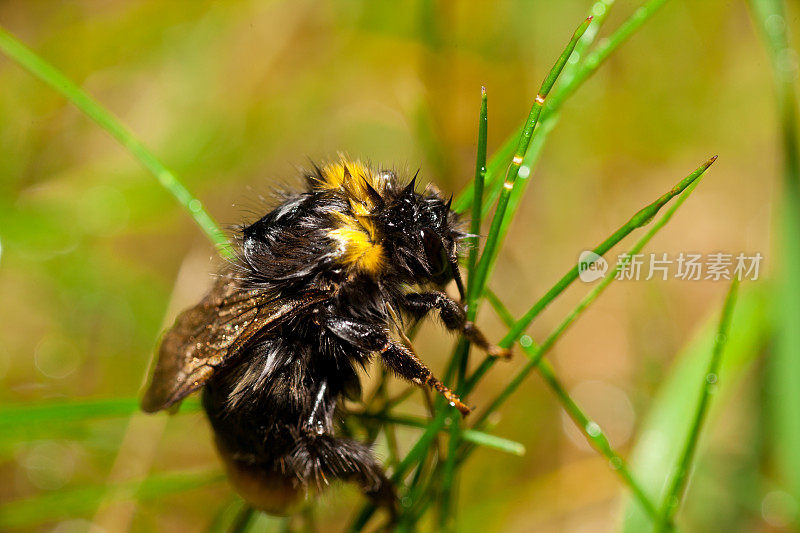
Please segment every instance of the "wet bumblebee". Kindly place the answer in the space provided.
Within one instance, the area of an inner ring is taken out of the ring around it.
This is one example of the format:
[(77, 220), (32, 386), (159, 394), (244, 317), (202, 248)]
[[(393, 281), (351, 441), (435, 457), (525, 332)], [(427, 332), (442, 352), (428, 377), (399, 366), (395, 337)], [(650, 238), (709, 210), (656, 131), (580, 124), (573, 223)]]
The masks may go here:
[(344, 159), (307, 173), (305, 191), (283, 195), (280, 205), (238, 234), (237, 260), (220, 274), (212, 290), (199, 304), (183, 312), (162, 339), (153, 375), (142, 401), (143, 411), (154, 412), (168, 408), (202, 387), (202, 403), (213, 428), (217, 446), (233, 486), (253, 507), (274, 514), (289, 514), (299, 507), (309, 492), (316, 492), (333, 480), (353, 481), (378, 504), (394, 510), (395, 490), (366, 444), (335, 436), (335, 411), (340, 400), (361, 395), (357, 367), (364, 367), (375, 354), (395, 374), (421, 387), (433, 387), (465, 415), (471, 410), (427, 368), (407, 343), (401, 342), (403, 322), (419, 319), (435, 308), (445, 326), (466, 335), (477, 346), (496, 356), (508, 354), (491, 345), (474, 325), (466, 321), (464, 307), (442, 292), (445, 285), (454, 279), (463, 300), (463, 286), (458, 265), (458, 243), (465, 237), (456, 214), (437, 191), (416, 192), (415, 178), (405, 185), (393, 171), (377, 171), (360, 162)]

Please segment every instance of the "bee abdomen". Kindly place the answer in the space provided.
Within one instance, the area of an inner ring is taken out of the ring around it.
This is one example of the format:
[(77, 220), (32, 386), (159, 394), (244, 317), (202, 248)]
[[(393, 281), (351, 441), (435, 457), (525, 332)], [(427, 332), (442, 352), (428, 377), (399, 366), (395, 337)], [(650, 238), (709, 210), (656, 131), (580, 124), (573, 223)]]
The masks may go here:
[(302, 506), (311, 487), (301, 485), (293, 478), (273, 469), (258, 464), (235, 458), (217, 435), (215, 442), (230, 481), (239, 495), (250, 505), (254, 508), (272, 515), (287, 516), (297, 512)]

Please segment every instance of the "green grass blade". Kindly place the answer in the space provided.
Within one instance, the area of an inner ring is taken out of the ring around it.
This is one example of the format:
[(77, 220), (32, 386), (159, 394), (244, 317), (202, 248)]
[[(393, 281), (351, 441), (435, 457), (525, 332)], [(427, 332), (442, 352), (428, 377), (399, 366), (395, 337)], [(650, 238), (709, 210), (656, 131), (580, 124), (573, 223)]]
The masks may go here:
[(186, 210), (205, 234), (219, 249), (224, 256), (232, 256), (228, 241), (222, 231), (200, 202), (163, 163), (110, 112), (103, 107), (81, 88), (52, 65), (36, 54), (0, 26), (0, 49), (9, 57), (42, 81), (58, 92), (110, 134), (132, 154)]
[(138, 410), (138, 401), (134, 398), (113, 398), (100, 400), (48, 402), (29, 404), (6, 405), (0, 408), (0, 432), (7, 434), (15, 429), (29, 425), (37, 425), (58, 422), (70, 422), (104, 418), (129, 416)]
[(462, 440), (465, 436), (464, 432), (461, 427), (461, 421), (456, 417), (451, 424), (447, 446), (447, 455), (443, 463), (442, 469), (440, 494), (438, 500), (439, 503), (438, 522), (440, 529), (444, 531), (456, 531), (457, 511), (456, 499), (457, 487), (457, 453)]
[(134, 499), (138, 501), (154, 500), (223, 481), (225, 476), (217, 471), (201, 471), (172, 474), (154, 475), (142, 481), (128, 482), (116, 485), (104, 485), (63, 490), (45, 493), (28, 499), (13, 501), (0, 505), (0, 530), (29, 528), (49, 522), (75, 517), (90, 515), (96, 511), (101, 502), (113, 502)]
[[(507, 172), (507, 178), (504, 184), (480, 260), (470, 269), (467, 314), (467, 321), (473, 321), (477, 313), (477, 301), (483, 291), (491, 268), (500, 246), (500, 236), (503, 225), (507, 226), (516, 210), (507, 211), (510, 197), (532, 139), (547, 97), (575, 47), (592, 20), (591, 15), (576, 29), (568, 44), (544, 80), (532, 106), (528, 118), (520, 136), (515, 153)], [(449, 446), (453, 453), (448, 454), (443, 473), (440, 503), (440, 527), (448, 529), (453, 527), (454, 514), (452, 493), (454, 482), (455, 452), (459, 446), (460, 432), (459, 423), (455, 422), (452, 427)], [(477, 217), (479, 232), (482, 207), (483, 188), (485, 161), (485, 131), (484, 136), (484, 151), (482, 157), (479, 150), (476, 174), (476, 186), (473, 193), (473, 217)], [(456, 349), (450, 367), (458, 367), (458, 389), (463, 382), (469, 351), (469, 345), (463, 340)]]
[(470, 248), (468, 258), (468, 274), (467, 303), (468, 307), (474, 304), (475, 299), (474, 282), (474, 271), (477, 263), (482, 219), (483, 195), (484, 184), (486, 173), (488, 130), (488, 106), (486, 89), (481, 87), (481, 102), (479, 116), (478, 138), (474, 184), (470, 229), (472, 235), (469, 239)]
[[(643, 484), (647, 494), (660, 500), (665, 488), (665, 482), (673, 466), (677, 463), (689, 430), (687, 415), (695, 410), (697, 401), (696, 388), (706, 374), (718, 328), (718, 318), (714, 316), (700, 327), (692, 340), (685, 346), (664, 378), (638, 431), (630, 460), (634, 475)], [(716, 399), (709, 414), (707, 426), (719, 417), (728, 399), (738, 392), (739, 383), (762, 353), (772, 333), (771, 318), (768, 313), (771, 296), (770, 287), (762, 284), (748, 284), (740, 291), (732, 318), (737, 327), (731, 330), (719, 373), (727, 377), (720, 382), (714, 394)], [(630, 506), (623, 514), (623, 532), (634, 533), (652, 530), (652, 520), (637, 507)]]
[[(632, 216), (629, 221), (594, 249), (595, 253), (601, 256), (637, 228), (647, 224), (668, 201), (682, 193), (700, 178), (716, 159), (716, 155), (699, 167), (661, 197)], [(426, 454), (435, 436), (445, 424), (446, 410), (441, 410), (429, 424), (426, 430), (398, 466), (392, 478), (394, 482), (398, 482), (405, 476), (406, 472)], [(576, 264), (533, 307), (524, 317), (515, 323), (515, 328), (524, 321), (530, 321), (578, 277), (578, 265)], [(518, 387), (539, 361), (531, 359), (492, 403), (484, 414), (488, 416), (489, 412), (500, 406)], [(583, 301), (561, 324), (542, 345), (545, 353), (591, 301)], [(462, 393), (467, 394), (473, 389), (494, 363), (494, 358), (487, 357), (466, 382)], [(359, 531), (364, 527), (374, 511), (374, 507), (367, 505), (359, 513), (351, 526), (352, 530)], [(669, 219), (677, 207), (673, 206), (651, 230), (647, 235), (657, 232)], [(504, 339), (504, 347), (511, 347), (507, 340), (514, 331), (513, 328)], [(524, 328), (515, 334), (511, 342), (516, 341)]]
[(735, 303), (739, 281), (735, 278), (730, 286), (722, 311), (712, 354), (707, 370), (702, 381), (700, 396), (682, 452), (672, 474), (669, 486), (663, 497), (660, 509), (660, 521), (658, 531), (664, 531), (670, 529), (672, 520), (680, 505), (696, 451), (699, 438), (707, 413), (712, 393), (717, 386), (720, 366), (728, 336), (732, 314)]
[[(558, 91), (553, 96), (548, 107), (558, 109), (568, 97), (588, 79), (611, 54), (655, 15), (658, 10), (670, 0), (649, 0), (635, 10), (633, 14), (622, 23), (619, 28), (615, 31), (587, 56), (581, 67), (576, 72), (574, 77)], [(598, 7), (601, 11), (604, 7)]]
[[(599, 0), (594, 3), (588, 12), (593, 18), (593, 22), (579, 40), (560, 77), (553, 92), (553, 99), (557, 95), (561, 95), (565, 87), (569, 86), (573, 81), (577, 72), (581, 69), (586, 68), (583, 64), (589, 49), (594, 43), (601, 27), (603, 26), (616, 0)], [(552, 115), (557, 110), (557, 106), (552, 106), (552, 97), (550, 102), (545, 106), (544, 115)], [(560, 96), (562, 103), (564, 97)]]
[[(595, 53), (589, 56), (590, 61), (584, 62), (571, 82), (557, 88), (549, 99), (543, 114), (542, 124), (550, 115), (554, 116), (564, 101), (580, 87), (626, 39), (652, 17), (665, 0), (651, 0), (645, 4), (610, 36), (602, 48), (602, 54)], [(485, 182), (483, 216), (487, 213), (490, 206), (499, 195), (502, 187), (501, 173), (512, 157), (516, 144), (515, 140), (521, 135), (522, 126), (508, 138), (488, 161)], [(433, 438), (445, 423), (446, 415), (445, 410), (441, 410), (401, 462), (397, 466), (393, 478), (396, 482), (404, 477), (410, 468), (424, 457)], [(471, 183), (454, 199), (453, 208), (458, 212), (463, 212), (472, 205), (475, 184)], [(351, 531), (361, 531), (376, 509), (370, 504), (366, 504), (357, 514), (350, 526)], [(609, 2), (595, 2), (592, 8), (606, 12)], [(494, 361), (486, 360), (481, 366), (485, 368), (483, 374)]]
[(228, 533), (243, 533), (249, 530), (255, 520), (257, 512), (249, 505), (245, 504), (236, 515), (227, 530)]
[[(667, 204), (670, 200), (681, 193), (697, 179), (704, 174), (709, 167), (713, 164), (718, 156), (714, 156), (699, 167), (670, 190), (655, 201), (637, 212), (620, 228), (593, 250), (599, 256), (603, 255), (634, 230), (648, 224), (663, 206)], [(525, 331), (536, 316), (578, 276), (578, 265), (576, 264), (570, 272), (563, 278), (518, 321), (500, 343), (501, 346), (510, 346)]]
[[(468, 310), (477, 307), (477, 296), (475, 288), (475, 274), (479, 248), (483, 203), (483, 192), (486, 169), (488, 130), (488, 110), (486, 89), (482, 86), (479, 118), (478, 137), (472, 208), (470, 226), (469, 249), (467, 265), (468, 279), (465, 304)], [(453, 494), (455, 484), (455, 459), (462, 433), (459, 421), (456, 417), (451, 425), (447, 456), (443, 467), (439, 519), (439, 527), (448, 530), (454, 528), (456, 511)], [(450, 376), (455, 368), (456, 378), (456, 388), (460, 387), (466, 376), (469, 360), (470, 346), (468, 341), (462, 338), (457, 345), (446, 371), (445, 380), (450, 382)]]
[[(482, 217), (486, 215), (498, 196), (502, 183), (500, 176), (512, 157), (518, 139), (522, 130), (522, 126), (508, 137), (487, 162), (484, 184)], [(470, 181), (460, 193), (455, 196), (452, 205), (453, 210), (462, 214), (472, 207), (475, 194), (474, 182)]]
[[(526, 378), (531, 370), (539, 366), (543, 357), (566, 330), (591, 303), (616, 279), (616, 275), (609, 275), (591, 291), (548, 337), (545, 342), (529, 351), (525, 350), (530, 359), (523, 368), (474, 422), (473, 428), (479, 428), (486, 424), (490, 414), (502, 405)], [(691, 194), (698, 184), (704, 172), (700, 172), (681, 193), (678, 199), (629, 251), (629, 256), (639, 253), (658, 231), (666, 225), (680, 206)], [(653, 518), (657, 519), (657, 509), (645, 492), (640, 483), (636, 482), (628, 467), (617, 454), (617, 459), (611, 464), (623, 467), (619, 474), (630, 488), (644, 510)], [(466, 460), (475, 447), (467, 447), (458, 457), (459, 464)], [(432, 422), (428, 429), (444, 418), (440, 416)], [(715, 158), (711, 160), (701, 167), (707, 169)], [(569, 411), (574, 410), (571, 404), (563, 405)], [(358, 518), (369, 517), (365, 510)], [(617, 265), (616, 271), (620, 271), (624, 264)], [(511, 318), (505, 310), (501, 316)], [(664, 195), (652, 205), (656, 204), (667, 195)], [(466, 386), (477, 383), (471, 380)], [(688, 181), (687, 176), (681, 183)]]
[[(589, 418), (572, 398), (562, 383), (557, 377), (554, 369), (547, 359), (542, 358), (537, 366), (537, 370), (544, 381), (551, 389), (562, 406), (592, 447), (602, 454), (608, 461), (609, 465), (625, 485), (629, 488), (636, 499), (651, 516), (657, 517), (657, 510), (655, 504), (648, 498), (642, 487), (634, 478), (627, 463), (621, 455), (613, 449), (601, 427)], [(497, 298), (491, 298), (490, 302), (507, 326), (513, 325), (513, 317)], [(521, 348), (531, 359), (535, 358), (540, 347), (535, 344), (520, 344)]]
[[(616, 278), (616, 275), (608, 275), (591, 291), (580, 302), (562, 321), (539, 347), (520, 372), (512, 379), (495, 399), (474, 422), (474, 427), (480, 428), (492, 413), (508, 398), (535, 367), (546, 353), (572, 324)], [(678, 192), (682, 193), (673, 205), (645, 234), (628, 252), (629, 257), (639, 253), (643, 248), (669, 221), (675, 212), (691, 194), (702, 176), (716, 158), (712, 158), (665, 195), (645, 209), (639, 211), (631, 220), (635, 221), (643, 216), (651, 219), (654, 214), (650, 214), (649, 207), (656, 206), (663, 206), (662, 200), (677, 190), (683, 183), (687, 184)], [(625, 260), (615, 267), (617, 272), (624, 268)], [(600, 256), (612, 246), (607, 247), (602, 254), (596, 251), (605, 246), (601, 245), (595, 252)], [(575, 268), (577, 276), (577, 265)], [(476, 382), (471, 379), (471, 383)]]
[[(506, 211), (511, 193), (520, 174), (520, 170), (549, 93), (575, 47), (578, 41), (591, 23), (592, 17), (590, 16), (578, 26), (566, 47), (544, 80), (532, 106), (507, 172), (505, 180), (482, 252), (475, 271), (475, 282), (473, 288), (477, 295), (481, 294), (485, 286), (492, 265), (496, 257), (499, 245), (498, 237), (506, 215)], [(467, 311), (474, 317), (476, 310), (474, 306)]]
[(525, 455), (525, 448), (523, 444), (480, 431), (469, 429), (464, 429), (461, 434), (463, 440), (470, 443), (494, 449), (514, 455), (521, 456)]
[[(124, 417), (129, 416), (139, 411), (139, 400), (135, 398), (108, 398), (110, 399), (57, 401), (29, 404), (6, 405), (0, 408), (0, 432), (7, 435), (16, 429), (45, 424), (80, 422), (108, 418)], [(181, 412), (196, 412), (201, 408), (198, 400), (194, 399), (189, 399), (182, 402)]]
[[(785, 3), (778, 0), (749, 0), (753, 20), (763, 38), (772, 67), (778, 115), (782, 162), (782, 192), (779, 207), (780, 218), (779, 245), (781, 265), (774, 303), (777, 329), (775, 349), (768, 367), (765, 386), (769, 392), (766, 396), (769, 430), (769, 449), (778, 484), (791, 496), (796, 509), (800, 507), (800, 356), (800, 328), (797, 321), (800, 316), (800, 252), (800, 142), (798, 130), (797, 65), (786, 59), (798, 56), (790, 45), (788, 31), (791, 27), (791, 15), (787, 16)], [(793, 525), (795, 529), (800, 528), (800, 517), (796, 512)]]
[[(548, 100), (542, 114), (542, 122), (555, 115), (563, 104), (630, 36), (642, 27), (644, 23), (651, 19), (668, 0), (650, 0), (641, 6), (595, 50), (586, 56), (586, 60), (572, 74), (568, 64), (565, 70), (565, 75), (569, 74), (569, 80), (561, 79), (563, 83), (557, 86)], [(512, 133), (493, 155), (488, 164), (486, 178), (486, 190), (483, 213), (485, 214), (498, 196), (502, 187), (501, 172), (512, 157), (517, 140), (524, 126), (520, 126), (516, 132)], [(575, 48), (582, 51), (591, 43), (592, 32), (600, 27), (598, 23), (603, 21), (613, 1), (608, 0), (594, 3), (591, 11), (598, 19), (586, 32)], [(471, 182), (454, 200), (453, 207), (458, 212), (462, 212), (471, 206), (474, 192), (473, 186)]]
[[(599, 256), (602, 256), (633, 231), (649, 222), (667, 202), (684, 191), (708, 169), (717, 158), (714, 156), (685, 178), (669, 191), (655, 201), (639, 211), (610, 236), (592, 250)], [(515, 323), (499, 344), (504, 347), (508, 348), (517, 340), (537, 316), (557, 297), (578, 278), (579, 268), (577, 263), (531, 307), (527, 313)], [(468, 380), (464, 390), (468, 393), (494, 364), (494, 358), (487, 357), (473, 373)]]

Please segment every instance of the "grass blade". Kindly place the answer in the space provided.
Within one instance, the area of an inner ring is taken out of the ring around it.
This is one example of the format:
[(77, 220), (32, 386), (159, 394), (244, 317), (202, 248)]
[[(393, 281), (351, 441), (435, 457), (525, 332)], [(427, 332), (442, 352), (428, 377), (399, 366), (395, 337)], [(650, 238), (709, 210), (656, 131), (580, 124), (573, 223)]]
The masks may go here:
[[(468, 310), (477, 306), (477, 298), (475, 287), (475, 277), (481, 227), (483, 202), (483, 189), (486, 171), (488, 128), (488, 110), (486, 89), (482, 86), (479, 120), (475, 176), (469, 241), (470, 247), (468, 257), (468, 282), (466, 294), (466, 306)], [(448, 529), (453, 525), (455, 518), (455, 507), (452, 493), (455, 482), (455, 458), (461, 436), (460, 420), (456, 418), (451, 425), (448, 452), (443, 469), (440, 505), (440, 527)], [(465, 378), (469, 362), (470, 346), (468, 340), (461, 338), (454, 351), (446, 375), (446, 381), (450, 380), (450, 375), (455, 368), (456, 376), (456, 388), (460, 387)]]
[[(685, 191), (690, 185), (703, 175), (716, 159), (716, 155), (710, 159), (655, 201), (637, 212), (626, 223), (594, 249), (598, 256), (602, 256), (615, 245), (636, 229), (648, 223), (669, 200)], [(502, 346), (510, 348), (509, 337), (515, 342), (527, 326), (545, 307), (579, 277), (577, 263), (542, 297), (522, 319), (518, 320), (503, 341)], [(408, 470), (425, 455), (433, 439), (445, 424), (447, 410), (441, 409), (429, 424), (426, 430), (397, 467), (391, 479), (396, 483), (403, 479)], [(525, 379), (539, 361), (531, 359), (492, 403), (486, 413), (502, 404)], [(494, 358), (486, 357), (466, 382), (461, 393), (467, 395), (494, 364)], [(560, 335), (585, 308), (579, 306), (568, 316), (557, 330), (551, 334), (542, 345), (542, 349), (546, 352)], [(359, 513), (351, 525), (351, 530), (360, 532), (374, 512), (374, 506), (366, 505)], [(518, 333), (514, 330), (521, 324), (526, 324)], [(658, 224), (651, 229), (659, 229), (663, 224)]]
[[(479, 427), (478, 421), (483, 421), (513, 393), (546, 352), (572, 323), (613, 280), (614, 276), (609, 276), (602, 281), (562, 322), (541, 346), (536, 358), (531, 359), (490, 405), (474, 424)], [(653, 203), (637, 212), (631, 219), (594, 250), (598, 256), (602, 256), (618, 242), (635, 229), (645, 224), (674, 196), (683, 192), (693, 183), (700, 178), (716, 159), (716, 155), (710, 159), (669, 191)], [(519, 320), (515, 322), (511, 329), (501, 342), (502, 346), (509, 347), (511, 342), (516, 341), (535, 316), (551, 301), (578, 277), (578, 265), (576, 265)], [(687, 196), (683, 196), (642, 239), (631, 251), (637, 254), (639, 246), (643, 246), (655, 233), (663, 227), (683, 201), (693, 191), (689, 190)], [(478, 373), (488, 365), (482, 364), (471, 377), (467, 385), (474, 385), (482, 374)], [(487, 357), (484, 362), (491, 362), (493, 358)], [(623, 268), (621, 263), (617, 268)]]
[[(568, 395), (548, 365), (542, 366), (542, 358), (579, 315), (593, 303), (600, 294), (617, 278), (613, 274), (606, 277), (573, 309), (541, 346), (521, 346), (530, 359), (525, 366), (475, 421), (474, 427), (481, 428), (491, 414), (510, 396), (534, 368), (538, 368), (545, 382), (550, 386), (565, 409), (594, 447), (609, 459), (611, 465), (630, 489), (644, 509), (653, 517), (657, 516), (656, 508), (639, 484), (635, 480), (624, 460), (610, 446), (601, 429), (588, 418)], [(705, 169), (693, 179), (670, 208), (628, 252), (627, 258), (638, 254), (655, 235), (663, 228), (686, 199), (692, 194), (704, 172), (715, 158), (699, 168)], [(503, 308), (499, 315), (507, 321), (511, 317)], [(624, 260), (616, 268), (617, 273), (624, 267)], [(656, 205), (669, 195), (668, 193), (651, 205)], [(687, 178), (680, 183), (686, 182)]]
[(461, 434), (462, 439), (473, 444), (495, 449), (507, 453), (514, 455), (521, 456), (525, 455), (525, 448), (523, 444), (480, 431), (469, 429), (464, 429)]
[[(699, 167), (670, 190), (655, 201), (640, 210), (616, 231), (593, 250), (597, 256), (602, 256), (628, 235), (636, 229), (645, 225), (651, 220), (665, 204), (688, 188), (693, 182), (703, 175), (716, 159), (715, 155)], [(524, 316), (517, 320), (499, 344), (507, 348), (511, 346), (529, 326), (536, 317), (558, 296), (577, 279), (579, 272), (578, 264), (576, 264), (532, 306)], [(465, 386), (465, 391), (469, 392), (494, 364), (494, 358), (487, 357), (473, 373)]]
[[(476, 294), (480, 295), (483, 291), (492, 265), (496, 257), (499, 246), (500, 229), (503, 224), (511, 192), (520, 175), (520, 170), (549, 93), (575, 47), (578, 41), (591, 23), (591, 15), (579, 25), (566, 47), (544, 80), (532, 106), (527, 120), (521, 134), (504, 182), (483, 250), (475, 271), (475, 282), (473, 288)], [(467, 313), (471, 316), (470, 320), (474, 319), (476, 311), (474, 305)]]
[[(567, 329), (616, 278), (613, 274), (603, 279), (567, 316), (542, 344), (537, 346), (521, 346), (530, 359), (524, 367), (474, 422), (473, 428), (482, 428), (486, 423), (490, 414), (502, 405), (534, 368), (540, 369), (542, 376), (551, 387), (564, 408), (576, 422), (595, 448), (609, 459), (609, 463), (621, 479), (629, 488), (641, 506), (654, 520), (658, 519), (658, 511), (640, 483), (636, 481), (627, 464), (610, 446), (600, 427), (593, 423), (571, 399), (552, 371), (548, 373), (549, 366), (542, 367), (543, 357)], [(681, 205), (692, 193), (699, 183), (702, 173), (682, 193), (669, 209), (628, 252), (628, 257), (638, 254), (644, 247), (669, 221)], [(514, 320), (502, 304), (492, 295), (491, 291), (487, 291), (487, 296), (497, 307), (499, 316), (509, 324), (513, 324)], [(475, 449), (467, 446), (457, 458), (458, 465), (463, 463)], [(616, 272), (620, 271), (627, 262), (623, 261), (617, 265)]]
[[(586, 56), (586, 58), (573, 73), (567, 64), (562, 81), (548, 99), (542, 114), (542, 122), (556, 115), (562, 105), (630, 36), (641, 28), (668, 0), (650, 0), (641, 6), (595, 50)], [(515, 141), (521, 133), (524, 126), (520, 126), (501, 146), (493, 155), (488, 164), (486, 179), (486, 192), (484, 200), (484, 215), (499, 195), (502, 187), (501, 172), (511, 159), (516, 145)], [(472, 182), (454, 199), (453, 206), (457, 212), (464, 212), (472, 203), (474, 190)], [(591, 12), (597, 16), (597, 21), (589, 27), (597, 29), (607, 14), (613, 1), (607, 0), (594, 3)], [(587, 38), (592, 38), (594, 30), (588, 29), (575, 49), (582, 51), (585, 49), (584, 44), (592, 44)]]
[[(780, 205), (780, 232), (779, 245), (781, 266), (774, 302), (777, 330), (774, 354), (770, 360), (766, 378), (768, 421), (770, 428), (769, 446), (778, 483), (793, 498), (795, 509), (800, 508), (800, 357), (800, 330), (797, 323), (800, 312), (800, 279), (797, 274), (800, 270), (800, 142), (798, 130), (797, 63), (787, 60), (797, 55), (789, 43), (788, 29), (792, 27), (784, 3), (778, 0), (749, 0), (752, 17), (764, 41), (772, 67), (780, 131), (782, 166), (782, 192)], [(800, 529), (800, 517), (795, 513), (793, 526)]]
[[(667, 0), (651, 0), (646, 3), (618, 29), (609, 37), (602, 49), (602, 53), (590, 54), (589, 59), (580, 68), (577, 75), (569, 82), (557, 88), (549, 100), (543, 113), (542, 124), (546, 123), (549, 116), (555, 117), (559, 108), (567, 98), (575, 92), (623, 42), (653, 16)], [(509, 136), (488, 162), (485, 182), (483, 215), (498, 196), (502, 187), (501, 172), (510, 160), (516, 146), (515, 139), (521, 135), (522, 126), (515, 133)], [(447, 415), (443, 408), (437, 414), (403, 460), (397, 466), (392, 477), (393, 481), (397, 482), (403, 478), (411, 467), (421, 460), (437, 432), (444, 426)], [(471, 183), (454, 199), (453, 209), (461, 213), (472, 205), (475, 184)], [(361, 531), (376, 510), (372, 504), (366, 503), (351, 523), (350, 531)], [(598, 15), (606, 14), (610, 1), (601, 1), (594, 4), (592, 9), (602, 11)], [(479, 369), (484, 374), (494, 362), (486, 359)], [(600, 15), (598, 22), (606, 17)], [(584, 43), (592, 43), (584, 39)]]
[[(29, 404), (6, 405), (0, 409), (0, 432), (6, 434), (25, 427), (46, 424), (80, 422), (107, 418), (124, 417), (129, 416), (139, 411), (139, 399), (122, 397), (96, 400), (66, 401), (57, 401)], [(181, 413), (198, 411), (200, 407), (199, 401), (195, 399), (188, 399), (181, 403)]]
[(658, 10), (670, 0), (651, 0), (646, 2), (634, 11), (632, 15), (624, 21), (618, 29), (589, 54), (581, 67), (575, 74), (574, 78), (552, 97), (550, 104), (554, 110), (559, 108), (568, 97), (584, 83), (611, 54), (655, 15)]
[(67, 518), (89, 515), (94, 512), (101, 501), (119, 501), (134, 499), (140, 501), (153, 500), (223, 481), (225, 476), (217, 471), (201, 471), (173, 474), (164, 474), (151, 476), (142, 481), (128, 482), (112, 486), (103, 485), (46, 493), (27, 499), (9, 502), (0, 506), (0, 530), (28, 528), (45, 523)]
[[(678, 461), (689, 430), (686, 414), (695, 411), (697, 398), (695, 386), (704, 379), (713, 349), (719, 322), (716, 316), (704, 324), (676, 358), (671, 370), (665, 377), (637, 434), (630, 461), (635, 475), (650, 496), (660, 499), (671, 469)], [(773, 330), (768, 311), (771, 294), (767, 286), (760, 284), (748, 284), (738, 296), (732, 319), (738, 326), (730, 331), (725, 356), (718, 371), (727, 378), (719, 383), (715, 394), (716, 400), (709, 414), (707, 425), (717, 418), (729, 398), (738, 391), (738, 384), (762, 353)], [(636, 507), (629, 507), (624, 513), (623, 532), (635, 533), (653, 529), (652, 520)]]
[(733, 309), (735, 304), (739, 280), (733, 279), (723, 307), (711, 358), (701, 386), (700, 396), (682, 452), (673, 472), (669, 486), (663, 497), (660, 509), (660, 522), (657, 530), (662, 531), (670, 529), (673, 516), (678, 509), (683, 495), (701, 431), (706, 417), (711, 396), (717, 385), (721, 362), (728, 336)]
[[(516, 151), (507, 172), (507, 178), (500, 195), (495, 214), (480, 259), (476, 264), (473, 256), (470, 270), (467, 312), (467, 321), (474, 321), (477, 313), (477, 302), (484, 289), (491, 268), (499, 249), (502, 227), (510, 222), (515, 210), (507, 211), (510, 197), (532, 139), (547, 97), (579, 40), (585, 32), (592, 20), (591, 15), (578, 26), (566, 47), (545, 78), (537, 95), (519, 139)], [(454, 482), (455, 453), (458, 448), (460, 436), (459, 422), (455, 422), (452, 427), (449, 447), (451, 451), (446, 460), (442, 480), (442, 489), (440, 501), (440, 526), (449, 529), (454, 519), (452, 491)], [(473, 194), (473, 217), (477, 217), (477, 231), (472, 231), (477, 235), (480, 229), (480, 218), (482, 210), (483, 184), (485, 173), (485, 131), (479, 131), (479, 144), (483, 134), (483, 155), (480, 148), (476, 166), (476, 184)], [(458, 389), (463, 382), (470, 347), (463, 339), (457, 347), (450, 364), (458, 369)], [(482, 118), (485, 118), (484, 109), (482, 104)]]
[[(613, 449), (601, 427), (589, 418), (572, 398), (557, 377), (553, 368), (547, 359), (541, 358), (537, 366), (537, 370), (544, 381), (549, 386), (564, 409), (590, 444), (608, 460), (610, 466), (621, 479), (644, 509), (653, 517), (657, 517), (657, 510), (655, 505), (646, 494), (642, 487), (634, 478), (627, 463), (622, 456)], [(513, 323), (513, 319), (508, 311), (498, 300), (493, 298), (491, 302), (498, 314), (509, 327)], [(519, 344), (529, 358), (534, 359), (541, 348), (534, 344), (527, 345)]]
[(470, 225), (470, 232), (472, 236), (469, 238), (468, 273), (467, 304), (470, 308), (475, 299), (474, 282), (474, 271), (477, 263), (482, 217), (483, 193), (486, 170), (488, 131), (488, 106), (486, 90), (483, 86), (481, 92), (481, 102), (479, 116), (478, 138), (474, 187)]
[(140, 162), (178, 202), (190, 215), (212, 243), (216, 245), (223, 255), (228, 256), (232, 254), (227, 238), (199, 200), (193, 196), (178, 178), (129, 130), (119, 120), (61, 72), (27, 47), (0, 26), (0, 49), (9, 57), (36, 77), (58, 92), (110, 134)]

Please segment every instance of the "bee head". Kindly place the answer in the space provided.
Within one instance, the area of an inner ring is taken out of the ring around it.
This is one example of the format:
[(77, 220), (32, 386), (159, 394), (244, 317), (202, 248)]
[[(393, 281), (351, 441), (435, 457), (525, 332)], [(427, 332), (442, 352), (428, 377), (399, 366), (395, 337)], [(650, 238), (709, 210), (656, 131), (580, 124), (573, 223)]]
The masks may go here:
[(442, 286), (455, 277), (460, 282), (457, 265), (458, 257), (458, 243), (465, 235), (459, 228), (458, 215), (450, 209), (450, 201), (445, 201), (437, 192), (416, 193), (414, 179), (396, 195), (392, 201), (385, 206), (380, 216), (382, 229), (386, 239), (393, 266), (399, 273), (417, 281), (426, 281)]

